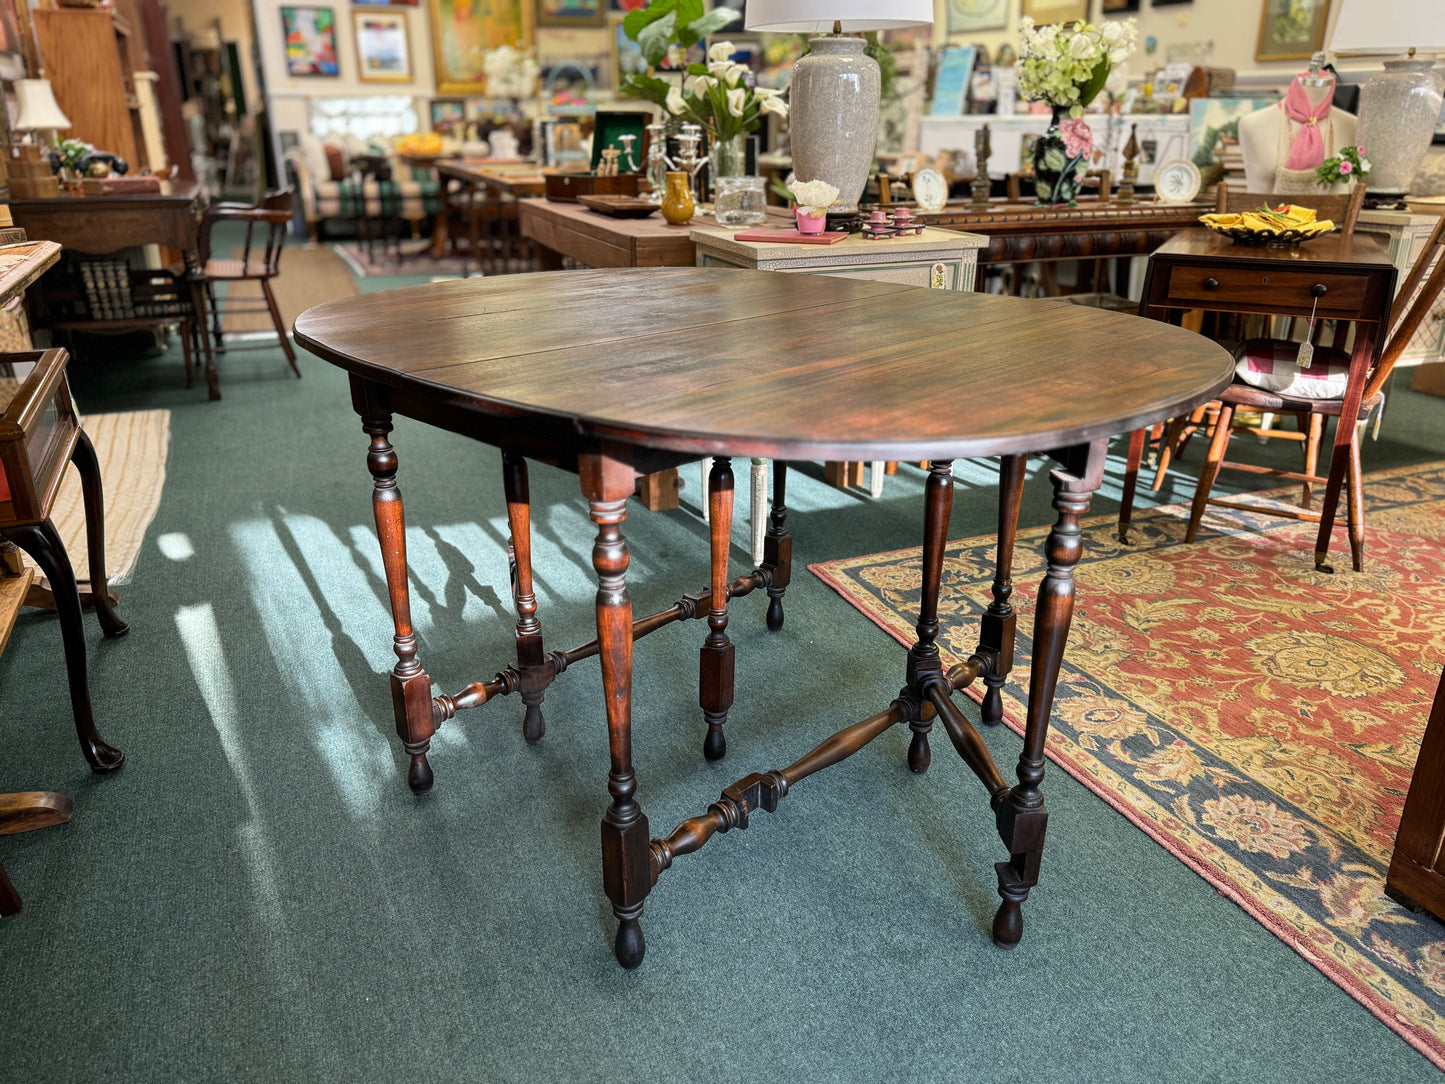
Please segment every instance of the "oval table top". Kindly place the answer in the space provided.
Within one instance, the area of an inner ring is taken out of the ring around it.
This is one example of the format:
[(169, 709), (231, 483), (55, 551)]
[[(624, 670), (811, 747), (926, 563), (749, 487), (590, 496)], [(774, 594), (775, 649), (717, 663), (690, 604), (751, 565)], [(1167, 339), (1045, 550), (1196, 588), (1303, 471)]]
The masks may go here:
[(1111, 436), (1168, 418), (1214, 397), (1232, 379), (1234, 362), (1224, 348), (1196, 334), (1161, 322), (1079, 306), (808, 274), (685, 268), (572, 271), (456, 280), (352, 297), (316, 306), (295, 320), (295, 340), (315, 354), (370, 381), (499, 418), (562, 421), (579, 441), (619, 442), (685, 453), (839, 460), (908, 460), (1039, 451)]

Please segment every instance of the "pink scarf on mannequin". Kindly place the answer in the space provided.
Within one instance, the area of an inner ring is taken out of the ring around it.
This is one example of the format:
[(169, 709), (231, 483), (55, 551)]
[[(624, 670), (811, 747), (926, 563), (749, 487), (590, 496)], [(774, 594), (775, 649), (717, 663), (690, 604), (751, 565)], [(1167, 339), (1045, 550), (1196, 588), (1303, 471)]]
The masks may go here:
[(1324, 159), (1324, 142), (1319, 126), (1321, 122), (1328, 122), (1332, 106), (1334, 79), (1330, 76), (1330, 91), (1318, 107), (1312, 103), (1298, 76), (1291, 81), (1281, 105), (1288, 119), (1302, 125), (1292, 140), (1285, 165), (1286, 169), (1297, 170), (1314, 169), (1322, 164)]

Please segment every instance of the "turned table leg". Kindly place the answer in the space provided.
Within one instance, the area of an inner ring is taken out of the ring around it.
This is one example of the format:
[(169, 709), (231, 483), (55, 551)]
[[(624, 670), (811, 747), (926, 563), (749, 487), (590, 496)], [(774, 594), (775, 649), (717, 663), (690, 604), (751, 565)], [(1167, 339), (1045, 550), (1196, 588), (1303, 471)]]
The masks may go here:
[[(939, 631), (938, 612), (942, 566), (953, 499), (953, 464), (951, 460), (932, 460), (925, 488), (925, 522), (922, 558), (922, 594), (918, 621), (915, 627), (917, 640), (908, 653), (907, 686), (914, 689), (921, 687), (920, 675), (942, 675), (943, 669), (936, 638)], [(909, 723), (912, 736), (908, 753), (908, 766), (915, 774), (926, 771), (932, 759), (928, 739), (933, 721), (914, 718)]]
[(734, 697), (735, 648), (727, 636), (728, 572), (732, 519), (734, 508), (734, 481), (730, 457), (713, 458), (708, 490), (711, 561), (710, 607), (707, 619), (709, 630), (700, 652), (700, 673), (699, 698), (707, 724), (703, 755), (709, 761), (718, 761), (725, 755), (726, 743), (723, 728)]
[(995, 864), (1002, 901), (993, 923), (993, 940), (1002, 947), (1011, 948), (1019, 941), (1022, 931), (1021, 907), (1038, 878), (1048, 816), (1040, 789), (1045, 769), (1044, 750), (1056, 687), (1073, 612), (1075, 589), (1073, 571), (1083, 551), (1079, 518), (1087, 512), (1092, 496), (1101, 483), (1107, 442), (1102, 440), (1087, 446), (1087, 455), (1072, 469), (1056, 469), (1050, 474), (1058, 517), (1045, 543), (1046, 574), (1038, 590), (1024, 743), (1018, 764), (1018, 783), (995, 808), (999, 833), (1011, 856), (1009, 861)]
[(767, 534), (764, 540), (764, 556), (762, 566), (769, 574), (767, 593), (770, 600), (766, 615), (767, 629), (774, 632), (782, 630), (784, 622), (783, 598), (790, 581), (792, 540), (786, 528), (787, 511), (785, 502), (788, 465), (784, 460), (774, 461), (773, 497)]
[(130, 628), (115, 611), (111, 593), (108, 586), (105, 560), (103, 491), (98, 459), (88, 436), (81, 429), (71, 458), (80, 476), (86, 522), (87, 552), (91, 588), (99, 622), (105, 635), (110, 638), (124, 636)]
[(610, 765), (608, 788), (611, 800), (601, 825), (604, 890), (619, 921), (613, 952), (626, 970), (641, 964), (646, 948), (640, 920), (652, 880), (648, 821), (635, 797), (636, 781), (631, 757), (632, 605), (626, 583), (629, 555), (621, 527), (626, 517), (626, 503), (635, 483), (635, 474), (629, 466), (602, 454), (590, 453), (579, 456), (579, 473), (590, 516), (598, 528), (592, 556), (599, 583), (596, 599), (596, 618), (609, 739)]
[(991, 661), (984, 676), (985, 691), (981, 704), (981, 722), (995, 726), (1003, 720), (1001, 689), (1012, 669), (1016, 619), (1011, 603), (1013, 558), (1027, 458), (1022, 455), (1002, 456), (1000, 463), (999, 519), (995, 577), (992, 586), (992, 600), (981, 621), (979, 653)]
[(430, 678), (418, 660), (410, 609), (404, 512), (400, 490), (396, 485), (397, 457), (387, 438), (393, 428), (390, 413), (362, 417), (363, 429), (371, 439), (366, 465), (373, 477), (373, 507), (394, 623), (394, 650), (398, 660), (389, 677), (397, 732), (411, 760), (408, 772), (408, 785), (417, 794), (427, 793), (435, 780), (426, 755), (435, 727)]
[(520, 454), (503, 452), (503, 473), (510, 531), (509, 553), (514, 601), (518, 616), (516, 628), (517, 663), (522, 675), (520, 695), (525, 707), (523, 734), (529, 745), (539, 742), (545, 734), (545, 722), (541, 708), (545, 695), (546, 680), (540, 667), (544, 664), (544, 647), (533, 584), (531, 549), (529, 480), (526, 461)]
[[(85, 758), (93, 771), (100, 773), (112, 771), (120, 766), (125, 758), (122, 751), (106, 743), (96, 729), (88, 684), (86, 648), (81, 601), (72, 567), (63, 543), (52, 522), (48, 519), (41, 524), (6, 528), (4, 533), (36, 562), (49, 582), (60, 625), (76, 732)], [(96, 594), (97, 607), (105, 595), (104, 584)], [(107, 618), (102, 616), (102, 628), (106, 627)]]

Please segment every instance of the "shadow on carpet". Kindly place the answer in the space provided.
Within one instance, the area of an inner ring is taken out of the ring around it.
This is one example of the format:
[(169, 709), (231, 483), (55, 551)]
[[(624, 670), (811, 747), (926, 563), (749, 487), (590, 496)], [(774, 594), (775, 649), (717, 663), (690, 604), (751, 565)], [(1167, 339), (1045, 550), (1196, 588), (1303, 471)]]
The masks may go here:
[[(1445, 648), (1445, 463), (1370, 474), (1367, 487), (1366, 572), (1329, 575), (1313, 571), (1314, 526), (1251, 513), (1207, 516), (1198, 542), (1183, 544), (1188, 506), (1160, 507), (1136, 519), (1131, 546), (1117, 542), (1114, 515), (1086, 519), (1076, 609), (1048, 738), (1048, 756), (1236, 902), (1434, 1062), (1445, 1069), (1445, 928), (1429, 914), (1413, 914), (1383, 895), (1384, 880)], [(922, 554), (912, 549), (811, 565), (810, 569), (904, 645), (914, 642)], [(990, 598), (995, 540), (990, 536), (949, 542), (945, 556), (939, 645), (958, 662), (968, 658), (977, 642), (977, 617)], [(1041, 550), (1047, 527), (1019, 532), (1013, 601), (1019, 618), (1018, 663), (1004, 689), (1005, 722), (1022, 733), (1034, 595), (1044, 570)], [(1054, 825), (1055, 847), (1069, 829)]]

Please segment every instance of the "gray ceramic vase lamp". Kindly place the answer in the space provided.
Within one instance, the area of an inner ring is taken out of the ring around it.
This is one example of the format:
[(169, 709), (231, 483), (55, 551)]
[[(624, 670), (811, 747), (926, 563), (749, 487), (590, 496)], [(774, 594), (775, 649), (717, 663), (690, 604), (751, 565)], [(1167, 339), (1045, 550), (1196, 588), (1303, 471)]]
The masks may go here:
[(898, 29), (932, 24), (934, 0), (747, 0), (746, 28), (751, 31), (810, 34), (810, 51), (797, 62), (791, 81), (789, 123), (794, 172), (800, 181), (823, 180), (839, 188), (839, 198), (829, 210), (830, 216), (855, 215), (874, 160), (879, 123), (880, 73), (877, 63), (865, 54), (861, 31)]
[(1366, 183), (1371, 197), (1398, 198), (1405, 196), (1425, 156), (1439, 121), (1442, 105), (1442, 84), (1431, 57), (1417, 56), (1417, 52), (1436, 54), (1445, 51), (1445, 0), (1344, 0), (1331, 39), (1331, 50), (1340, 58), (1360, 56), (1394, 56), (1383, 62), (1385, 71), (1373, 75), (1361, 89), (1356, 140), (1373, 166)]

